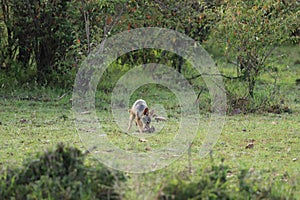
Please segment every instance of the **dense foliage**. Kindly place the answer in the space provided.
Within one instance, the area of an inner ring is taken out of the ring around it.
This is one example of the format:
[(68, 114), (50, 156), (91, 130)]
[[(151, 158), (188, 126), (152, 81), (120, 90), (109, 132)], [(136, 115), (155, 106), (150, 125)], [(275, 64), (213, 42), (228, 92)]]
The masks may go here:
[[(29, 84), (67, 88), (72, 88), (77, 70), (85, 57), (102, 42), (105, 38), (120, 32), (142, 27), (160, 27), (172, 29), (181, 32), (202, 43), (205, 48), (213, 46), (218, 52), (211, 52), (226, 58), (226, 62), (236, 64), (236, 74), (221, 74), (222, 76), (239, 81), (240, 85), (247, 87), (247, 94), (243, 95), (241, 99), (253, 99), (257, 97), (255, 90), (256, 84), (262, 72), (277, 70), (272, 53), (275, 48), (283, 44), (292, 43), (296, 45), (299, 41), (299, 4), (297, 0), (286, 1), (282, 0), (255, 1), (233, 0), (191, 1), (159, 0), (152, 1), (144, 0), (130, 0), (106, 1), (92, 0), (85, 1), (75, 0), (35, 0), (31, 1), (21, 0), (1, 0), (0, 21), (0, 81), (1, 87), (21, 87)], [(183, 59), (169, 52), (154, 49), (136, 51), (120, 56), (117, 63), (111, 66), (111, 71), (126, 71), (136, 64), (156, 62), (174, 67), (181, 73), (184, 67), (188, 66)], [(228, 95), (237, 96), (229, 88), (237, 87), (227, 82)], [(201, 77), (190, 70), (188, 77)], [(199, 79), (190, 82), (198, 89)], [(112, 88), (112, 83), (107, 85)], [(269, 100), (274, 98), (268, 96)]]
[(0, 174), (0, 195), (1, 199), (120, 199), (114, 189), (115, 182), (124, 180), (124, 176), (120, 173), (113, 173), (105, 167), (93, 168), (84, 164), (85, 155), (81, 153), (78, 149), (64, 146), (63, 144), (59, 144), (55, 150), (49, 151), (37, 156), (35, 159), (28, 160), (20, 169), (10, 169)]
[[(123, 173), (110, 170), (102, 166), (89, 166), (84, 163), (86, 155), (76, 148), (66, 147), (62, 144), (58, 144), (56, 149), (47, 151), (27, 160), (20, 168), (11, 168), (6, 170), (2, 170), (0, 174), (0, 195), (1, 199), (111, 199), (121, 199), (120, 195), (124, 195), (125, 191), (120, 191), (116, 184), (127, 181), (131, 177), (125, 178)], [(192, 176), (186, 171), (176, 174), (168, 178), (167, 182), (162, 183), (163, 187), (161, 188), (157, 199), (243, 199), (295, 199), (293, 191), (293, 186), (289, 186), (281, 180), (269, 180), (263, 179), (257, 174), (253, 174), (251, 170), (243, 169), (233, 172), (222, 160), (220, 164), (214, 164), (213, 159), (211, 164), (202, 169), (198, 169), (196, 173)]]
[[(242, 169), (238, 172), (238, 181), (232, 181), (230, 177), (232, 173), (229, 167), (222, 163), (217, 165), (213, 164), (212, 166), (208, 167), (201, 171), (199, 171), (199, 178), (196, 180), (185, 179), (179, 176), (173, 180), (170, 184), (165, 187), (163, 191), (160, 195), (159, 199), (166, 200), (171, 200), (192, 199), (196, 200), (205, 199), (211, 200), (218, 199), (226, 200), (235, 199), (239, 200), (250, 199), (260, 200), (261, 199), (296, 199), (293, 195), (286, 191), (282, 187), (278, 186), (282, 183), (269, 180), (267, 185), (262, 181), (261, 181), (256, 177), (251, 174), (251, 170), (249, 171)], [(278, 187), (282, 189), (277, 190)]]
[(66, 86), (71, 84), (80, 61), (98, 44), (106, 37), (117, 32), (140, 27), (156, 26), (174, 29), (186, 33), (195, 39), (201, 41), (207, 37), (209, 29), (213, 19), (205, 15), (206, 9), (211, 3), (200, 4), (196, 2), (191, 1), (185, 4), (183, 8), (181, 3), (176, 1), (113, 1), (98, 1), (92, 0), (88, 1), (36, 0), (30, 2), (23, 0), (1, 0), (2, 16), (0, 25), (2, 32), (0, 61), (1, 67), (13, 75), (17, 77), (17, 81), (22, 83), (30, 81), (36, 81), (40, 84)]
[(254, 89), (257, 79), (263, 70), (267, 70), (271, 68), (270, 55), (275, 48), (287, 42), (296, 42), (299, 38), (291, 35), (297, 31), (300, 18), (299, 19), (300, 9), (299, 4), (296, 0), (286, 1), (279, 1), (275, 0), (261, 1), (258, 0), (254, 1), (227, 1), (220, 8), (220, 19), (217, 25), (213, 39), (219, 40), (220, 46), (224, 48), (225, 55), (229, 61), (237, 66), (237, 75), (248, 83), (249, 96), (254, 97)]

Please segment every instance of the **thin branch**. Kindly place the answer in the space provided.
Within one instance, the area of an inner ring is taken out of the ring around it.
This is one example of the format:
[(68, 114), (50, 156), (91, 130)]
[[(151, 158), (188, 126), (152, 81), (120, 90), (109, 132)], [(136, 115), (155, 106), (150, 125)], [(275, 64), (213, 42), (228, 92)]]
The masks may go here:
[(6, 99), (23, 100), (32, 101), (49, 102), (57, 102), (61, 100), (67, 96), (70, 92), (70, 91), (66, 93), (65, 93), (60, 96), (56, 98), (42, 97), (29, 96), (25, 97), (15, 96), (2, 96), (0, 97)]
[(266, 60), (277, 47), (275, 45), (274, 47), (270, 49), (268, 53), (263, 57), (260, 63), (261, 63), (261, 64), (265, 62)]
[(90, 28), (89, 13), (86, 9), (85, 1), (83, 0), (82, 0), (83, 8), (83, 12), (85, 24), (85, 28), (87, 40), (88, 48), (87, 54), (89, 54), (91, 51), (90, 36)]
[[(104, 36), (107, 36), (109, 32), (111, 32), (114, 27), (119, 20), (121, 16), (124, 12), (125, 5), (124, 3), (123, 7), (119, 13), (113, 20), (110, 26), (107, 25), (110, 25), (106, 23), (104, 29)], [(107, 20), (106, 21), (107, 23)], [(108, 29), (110, 30), (107, 30)]]
[(227, 59), (227, 63), (232, 64), (236, 66), (238, 66), (238, 62), (237, 62)]
[(200, 98), (200, 96), (202, 93), (204, 89), (203, 88), (202, 86), (201, 89), (197, 96), (196, 102), (198, 103)]
[(198, 78), (202, 76), (221, 76), (227, 79), (232, 79), (230, 80), (239, 79), (243, 78), (243, 76), (239, 76), (235, 77), (229, 76), (222, 74), (210, 74), (204, 73), (202, 74), (198, 74), (200, 75), (193, 76), (189, 78), (186, 79), (188, 80), (192, 80)]
[(162, 11), (163, 11), (161, 7), (163, 7), (165, 9), (169, 8), (162, 2), (158, 0), (154, 0), (154, 2), (156, 2), (161, 12)]

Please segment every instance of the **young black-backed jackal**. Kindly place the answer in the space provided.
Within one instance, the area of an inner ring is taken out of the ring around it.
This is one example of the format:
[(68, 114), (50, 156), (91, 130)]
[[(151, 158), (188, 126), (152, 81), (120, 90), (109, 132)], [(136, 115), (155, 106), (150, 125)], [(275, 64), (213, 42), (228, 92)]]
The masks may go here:
[(153, 117), (154, 111), (155, 110), (152, 110), (150, 111), (146, 103), (143, 99), (138, 99), (133, 105), (131, 109), (128, 110), (130, 114), (129, 120), (128, 131), (129, 131), (132, 126), (132, 123), (135, 118), (136, 120), (136, 125), (138, 126), (140, 133), (149, 131), (149, 133), (151, 128), (153, 131), (150, 132), (153, 132), (154, 127), (152, 128), (152, 127), (150, 128), (151, 118)]

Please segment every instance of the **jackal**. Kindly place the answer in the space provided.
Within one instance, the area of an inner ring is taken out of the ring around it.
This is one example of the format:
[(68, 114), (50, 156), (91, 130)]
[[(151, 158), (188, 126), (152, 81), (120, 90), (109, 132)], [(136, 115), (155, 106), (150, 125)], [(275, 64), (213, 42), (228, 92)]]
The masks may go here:
[(152, 110), (150, 111), (146, 103), (143, 99), (138, 99), (133, 105), (131, 109), (128, 110), (130, 114), (129, 121), (128, 130), (127, 128), (128, 132), (132, 126), (132, 123), (135, 118), (136, 120), (136, 124), (139, 128), (140, 133), (145, 132), (150, 129), (151, 118), (153, 117), (154, 111), (155, 110)]

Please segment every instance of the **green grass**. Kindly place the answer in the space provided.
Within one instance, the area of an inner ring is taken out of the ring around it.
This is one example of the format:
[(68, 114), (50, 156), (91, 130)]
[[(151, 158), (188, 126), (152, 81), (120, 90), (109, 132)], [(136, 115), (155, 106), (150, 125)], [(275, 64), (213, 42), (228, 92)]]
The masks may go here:
[(73, 126), (72, 117), (70, 110), (71, 107), (69, 103), (67, 104), (60, 102), (45, 102), (10, 99), (2, 99), (0, 103), (1, 120), (0, 131), (1, 134), (0, 139), (1, 143), (0, 154), (1, 166), (18, 165), (25, 159), (30, 156), (35, 152), (40, 151), (48, 147), (55, 145), (61, 141), (71, 145), (71, 144), (80, 143)]
[[(119, 192), (124, 199), (155, 199), (166, 185), (177, 176), (188, 177), (193, 181), (198, 179), (196, 172), (224, 158), (225, 164), (229, 166), (228, 178), (234, 187), (241, 169), (250, 170), (255, 180), (266, 185), (270, 182), (275, 182), (278, 193), (295, 195), (296, 199), (300, 199), (300, 144), (299, 86), (295, 85), (295, 79), (300, 77), (299, 64), (294, 56), (299, 55), (297, 49), (292, 49), (293, 58), (286, 58), (289, 68), (283, 64), (279, 65), (279, 74), (278, 78), (279, 96), (285, 101), (282, 103), (291, 107), (292, 113), (273, 114), (264, 112), (253, 114), (243, 114), (227, 116), (226, 123), (220, 136), (210, 155), (200, 158), (199, 151), (206, 134), (209, 115), (205, 110), (200, 114), (201, 126), (193, 143), (190, 156), (186, 152), (178, 159), (165, 168), (151, 173), (137, 175), (129, 173), (129, 180), (118, 186)], [(6, 88), (0, 92), (1, 97), (0, 102), (0, 169), (20, 166), (23, 161), (38, 152), (62, 142), (85, 151), (85, 145), (81, 140), (77, 132), (74, 121), (74, 117), (71, 111), (71, 91), (41, 89), (27, 90), (23, 91), (18, 89), (10, 90)], [(164, 113), (159, 113), (161, 107), (157, 107), (158, 114), (164, 114), (168, 119), (162, 131), (156, 134), (132, 135), (127, 135), (117, 127), (112, 118), (108, 101), (110, 96), (100, 91), (96, 97), (96, 110), (103, 129), (112, 143), (122, 149), (131, 152), (143, 152), (154, 151), (163, 147), (170, 141), (174, 140), (174, 134), (178, 130), (180, 115), (178, 104), (172, 93), (163, 88), (158, 88), (150, 85), (141, 88), (132, 95), (131, 103), (137, 98), (145, 98), (150, 106), (158, 104), (165, 107)], [(272, 80), (264, 73), (260, 79), (266, 81), (258, 86), (258, 90), (263, 93), (263, 84), (273, 85)], [(87, 161), (89, 165), (100, 165), (91, 154)], [(127, 123), (128, 113), (124, 110), (124, 123)], [(251, 142), (255, 143), (253, 148), (245, 148)], [(148, 142), (139, 142), (140, 137), (146, 138)], [(132, 132), (137, 131), (137, 127), (133, 126)], [(153, 123), (156, 128), (163, 125)], [(224, 71), (229, 70), (225, 66)]]
[[(233, 176), (237, 176), (239, 169), (244, 168), (253, 169), (254, 173), (260, 178), (265, 179), (277, 180), (284, 185), (297, 185), (297, 188), (291, 191), (300, 199), (300, 178), (299, 174), (300, 162), (299, 151), (300, 153), (300, 137), (299, 133), (300, 127), (300, 117), (296, 114), (282, 114), (278, 115), (272, 114), (251, 114), (245, 115), (228, 116), (221, 136), (213, 149), (212, 158), (217, 161), (225, 157), (225, 163), (230, 166)], [(19, 166), (23, 160), (28, 158), (36, 152), (41, 151), (48, 147), (52, 147), (61, 142), (84, 149), (84, 144), (82, 144), (74, 126), (73, 117), (70, 111), (71, 105), (66, 99), (61, 102), (50, 102), (44, 103), (32, 101), (8, 100), (0, 100), (1, 108), (1, 115), (0, 138), (1, 143), (0, 154), (0, 167)], [(168, 167), (157, 172), (138, 176), (133, 174), (132, 176), (142, 182), (133, 181), (129, 181), (126, 186), (128, 190), (125, 196), (132, 196), (149, 192), (146, 188), (153, 183), (157, 182), (161, 183), (152, 187), (154, 193), (158, 192), (168, 179), (163, 177), (172, 177), (173, 174), (188, 170), (188, 157), (185, 153), (181, 158), (174, 162)], [(147, 152), (145, 147), (150, 147), (154, 150), (162, 147), (169, 141), (174, 139), (173, 135), (164, 130), (160, 133), (147, 138), (148, 142), (141, 143), (136, 135), (133, 137), (129, 136), (114, 128), (108, 132), (109, 138), (115, 145), (126, 150), (142, 152)], [(210, 164), (210, 155), (200, 159), (198, 152), (202, 143), (205, 129), (201, 128), (193, 142), (191, 158), (192, 170), (200, 169)], [(102, 111), (98, 114), (101, 119), (107, 126), (111, 124), (109, 114)], [(254, 149), (245, 149), (246, 145), (254, 139)], [(90, 160), (91, 164), (98, 164), (91, 156)], [(169, 123), (177, 124), (176, 120)], [(134, 126), (133, 130), (138, 130)]]

